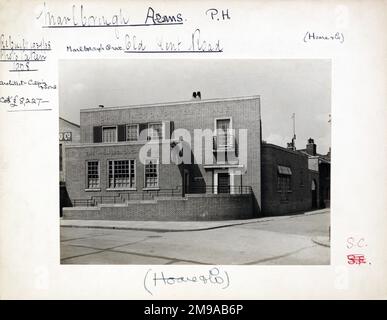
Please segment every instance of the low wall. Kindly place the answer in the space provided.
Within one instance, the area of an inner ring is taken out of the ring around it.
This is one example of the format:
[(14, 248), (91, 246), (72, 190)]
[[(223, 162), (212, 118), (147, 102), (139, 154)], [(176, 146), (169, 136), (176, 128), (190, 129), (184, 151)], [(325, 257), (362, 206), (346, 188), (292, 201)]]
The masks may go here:
[(264, 201), (263, 204), (263, 213), (264, 217), (285, 215), (297, 212), (306, 211), (308, 211), (312, 210), (311, 201), (312, 200), (306, 199), (305, 200), (297, 201), (290, 201), (286, 202), (276, 201)]
[(152, 201), (130, 201), (124, 205), (103, 205), (93, 208), (77, 208), (79, 207), (64, 208), (63, 213), (64, 219), (95, 220), (122, 220), (145, 221), (207, 221), (224, 220), (245, 219), (254, 218), (253, 213), (253, 203), (251, 195), (241, 195), (220, 194), (216, 195), (188, 195), (184, 198), (169, 198), (159, 199)]

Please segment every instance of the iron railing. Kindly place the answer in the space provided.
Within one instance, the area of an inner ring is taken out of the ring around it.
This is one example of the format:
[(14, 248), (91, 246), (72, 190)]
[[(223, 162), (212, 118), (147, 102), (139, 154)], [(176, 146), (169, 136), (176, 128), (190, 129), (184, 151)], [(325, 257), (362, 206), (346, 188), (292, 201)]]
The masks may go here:
[[(181, 187), (177, 187), (173, 189), (143, 190), (142, 192), (120, 192), (116, 195), (108, 196), (93, 196), (89, 199), (75, 199), (71, 202), (74, 207), (92, 207), (97, 206), (100, 204), (123, 204), (127, 201), (134, 200), (154, 200), (155, 197), (183, 197)], [(220, 186), (206, 185), (204, 186), (199, 186), (191, 187), (183, 194), (238, 194), (251, 194), (253, 189), (249, 186)]]
[(72, 203), (74, 207), (93, 207), (97, 205), (93, 199), (73, 199)]
[(188, 192), (186, 193), (191, 194), (222, 194), (220, 193), (227, 194), (251, 194), (252, 190), (251, 186), (226, 186), (220, 185), (216, 186), (212, 185), (207, 185), (203, 186), (200, 186), (190, 187)]
[(230, 132), (219, 132), (213, 136), (213, 149), (216, 151), (225, 151), (234, 150), (235, 148), (235, 135), (234, 135), (231, 130)]

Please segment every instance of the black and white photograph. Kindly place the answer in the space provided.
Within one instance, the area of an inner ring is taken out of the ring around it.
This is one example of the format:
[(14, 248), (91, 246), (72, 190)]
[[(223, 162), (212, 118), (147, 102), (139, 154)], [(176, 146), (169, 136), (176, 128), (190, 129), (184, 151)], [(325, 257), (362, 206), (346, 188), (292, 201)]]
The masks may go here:
[(331, 79), (332, 67), (330, 59), (204, 59), (61, 59), (58, 63), (59, 122), (60, 258), (60, 264), (205, 265), (330, 265), (331, 133)]

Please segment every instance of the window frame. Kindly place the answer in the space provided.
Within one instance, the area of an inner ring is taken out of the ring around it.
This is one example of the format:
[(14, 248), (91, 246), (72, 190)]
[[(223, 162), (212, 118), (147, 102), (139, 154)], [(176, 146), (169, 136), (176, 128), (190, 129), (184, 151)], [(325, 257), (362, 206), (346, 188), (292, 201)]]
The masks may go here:
[[(139, 128), (139, 124), (137, 123), (135, 124), (127, 124), (126, 127), (126, 142), (129, 142), (138, 141), (140, 136)], [(131, 126), (136, 126), (137, 128), (137, 135), (136, 140), (128, 140), (128, 127)]]
[[(292, 182), (291, 175), (288, 175), (277, 173), (277, 191), (287, 193), (292, 192)], [(282, 188), (282, 187), (284, 185), (288, 188)]]
[[(116, 125), (105, 125), (107, 126), (102, 126), (102, 143), (117, 143), (118, 141), (118, 126)], [(106, 129), (107, 128), (115, 128), (115, 141), (108, 141), (110, 142), (104, 141), (104, 129)]]
[[(160, 125), (161, 125), (161, 137), (159, 137), (159, 139), (156, 140), (163, 140), (165, 139), (164, 127), (164, 123), (161, 121), (159, 122), (151, 122), (147, 124), (148, 132), (148, 136), (149, 138), (150, 126), (155, 124)], [(152, 136), (150, 140), (150, 141), (155, 140)]]
[[(91, 160), (86, 160), (86, 179), (85, 186), (86, 186), (85, 190), (88, 191), (100, 191), (101, 189), (101, 170), (100, 161), (96, 159), (89, 159)], [(98, 187), (90, 187), (89, 184), (89, 170), (88, 172), (89, 167), (89, 165), (88, 167), (89, 162), (96, 162), (98, 166)]]
[[(217, 139), (217, 143), (216, 141), (217, 146), (217, 150), (231, 150), (235, 147), (233, 143), (234, 142), (229, 143), (229, 136), (231, 139), (235, 138), (235, 136), (233, 128), (233, 121), (231, 116), (227, 117), (223, 117), (215, 118), (214, 121), (214, 135)], [(228, 132), (226, 132), (226, 144), (224, 145), (219, 146), (219, 138), (218, 133), (217, 122), (220, 120), (229, 120), (229, 125)]]
[(229, 130), (232, 130), (233, 128), (233, 124), (232, 117), (230, 116), (228, 117), (223, 117), (215, 118), (214, 121), (214, 131), (216, 135), (217, 133), (217, 121), (220, 120), (228, 120), (230, 121), (230, 125)]
[(146, 185), (147, 182), (146, 177), (146, 169), (147, 163), (144, 164), (144, 185), (143, 190), (156, 190), (160, 189), (160, 176), (159, 163), (159, 159), (155, 158), (151, 158), (153, 159), (147, 159), (146, 162), (149, 161), (154, 161), (154, 164), (156, 164), (157, 182), (157, 186), (151, 186), (151, 187)]
[[(107, 186), (106, 190), (108, 191), (125, 190), (136, 190), (136, 179), (137, 175), (136, 164), (136, 159), (108, 159), (107, 162), (107, 169), (106, 173), (107, 181)], [(128, 187), (117, 187), (113, 186), (113, 187), (110, 186), (109, 167), (109, 162), (112, 161), (113, 163), (113, 182), (115, 177), (115, 172), (114, 170), (115, 166), (114, 162), (119, 161), (128, 161), (129, 163), (129, 184), (131, 180), (131, 176), (130, 167), (131, 161), (133, 161), (134, 168), (134, 172), (133, 185)]]

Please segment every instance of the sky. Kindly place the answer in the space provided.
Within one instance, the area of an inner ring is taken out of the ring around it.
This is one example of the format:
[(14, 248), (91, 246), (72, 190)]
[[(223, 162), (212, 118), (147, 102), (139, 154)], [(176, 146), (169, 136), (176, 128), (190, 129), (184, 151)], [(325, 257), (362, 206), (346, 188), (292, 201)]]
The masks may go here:
[(304, 149), (308, 138), (312, 137), (317, 145), (317, 152), (323, 154), (327, 153), (331, 144), (331, 129), (329, 121), (331, 110), (331, 61), (316, 59), (277, 59), (273, 60), (251, 59), (179, 59), (94, 59), (60, 60), (59, 67), (59, 98), (60, 116), (79, 125), (80, 109), (95, 107), (101, 104), (106, 108), (110, 106), (122, 106), (191, 100), (193, 91), (201, 91), (202, 100), (260, 95), (261, 101), (262, 135), (264, 141), (286, 147), (286, 143), (291, 141), (293, 134), (293, 125), (292, 114), (296, 113), (296, 149)]

